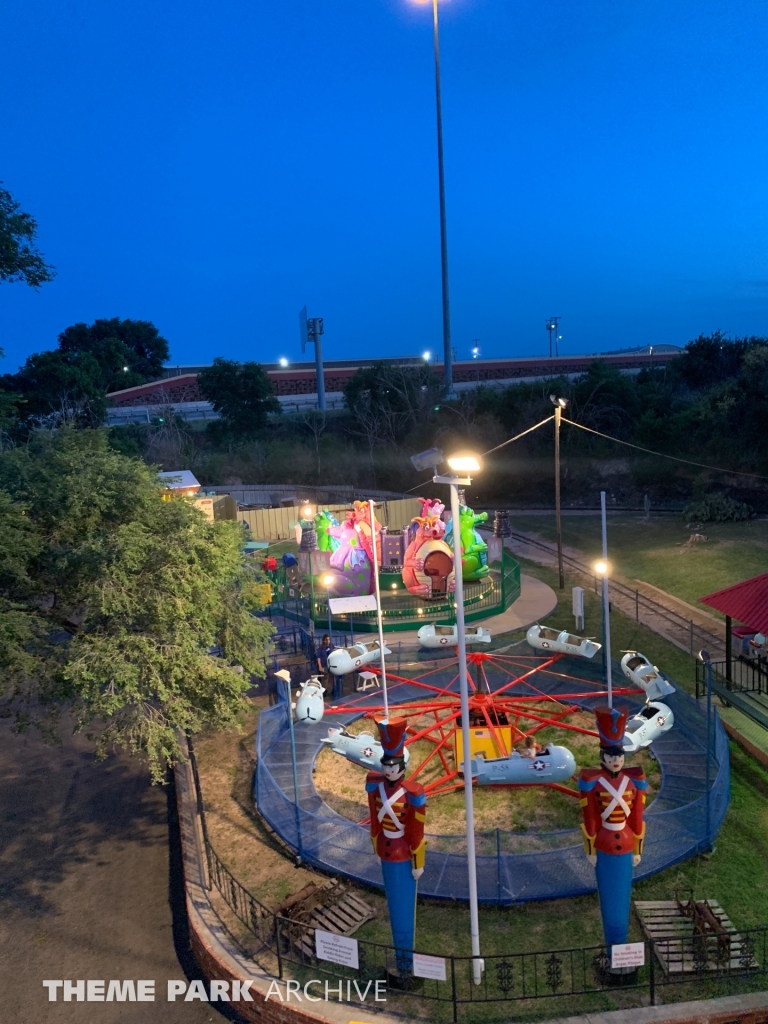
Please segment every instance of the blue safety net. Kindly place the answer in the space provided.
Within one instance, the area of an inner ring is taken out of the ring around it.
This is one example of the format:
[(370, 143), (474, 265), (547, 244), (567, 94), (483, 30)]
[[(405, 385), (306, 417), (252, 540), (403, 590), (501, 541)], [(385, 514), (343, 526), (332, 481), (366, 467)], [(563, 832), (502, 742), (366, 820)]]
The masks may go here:
[[(368, 829), (339, 815), (322, 800), (313, 785), (312, 769), (329, 727), (347, 724), (381, 703), (380, 691), (345, 698), (349, 713), (327, 715), (320, 723), (294, 725), (296, 757), (295, 788), (287, 704), (283, 702), (260, 713), (257, 737), (256, 801), (260, 813), (281, 838), (306, 861), (327, 872), (383, 888), (379, 861), (372, 852)], [(661, 768), (662, 781), (658, 794), (646, 811), (647, 831), (642, 861), (635, 871), (635, 879), (647, 877), (712, 846), (728, 807), (730, 784), (727, 735), (715, 710), (710, 721), (710, 758), (707, 766), (707, 721), (704, 708), (680, 689), (662, 700), (674, 711), (675, 727), (653, 743), (652, 750)], [(500, 904), (573, 896), (595, 891), (595, 874), (585, 857), (579, 829), (524, 833), (500, 829), (476, 835), (478, 891), (481, 902)], [(421, 896), (468, 900), (466, 841), (464, 835), (428, 835), (426, 866), (418, 887)], [(504, 693), (515, 696), (571, 694), (574, 688), (572, 672), (599, 685), (601, 666), (565, 657)], [(418, 683), (396, 682), (388, 688), (390, 704), (431, 697)], [(428, 684), (458, 693), (455, 665), (428, 676)], [(491, 691), (510, 682), (509, 671), (496, 670), (491, 662), (482, 663)], [(633, 713), (643, 705), (638, 697), (622, 695), (614, 704)], [(589, 710), (606, 699), (592, 694), (567, 701)], [(614, 669), (614, 685), (628, 685), (617, 664)], [(360, 784), (363, 791), (364, 775), (361, 769)]]

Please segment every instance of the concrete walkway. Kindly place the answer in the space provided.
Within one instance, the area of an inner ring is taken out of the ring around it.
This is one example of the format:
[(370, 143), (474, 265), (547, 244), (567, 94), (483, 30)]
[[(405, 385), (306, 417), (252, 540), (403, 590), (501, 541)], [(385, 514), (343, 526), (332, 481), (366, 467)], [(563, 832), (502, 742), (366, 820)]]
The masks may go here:
[[(178, 830), (167, 790), (150, 786), (145, 767), (123, 755), (96, 765), (84, 739), (68, 736), (60, 747), (47, 747), (34, 732), (25, 738), (13, 734), (7, 718), (0, 725), (0, 1020), (20, 1024), (203, 1024), (225, 1019), (209, 1004), (166, 1001), (166, 980), (201, 977), (189, 953)], [(101, 1002), (49, 1002), (42, 979), (156, 980), (156, 1002)]]

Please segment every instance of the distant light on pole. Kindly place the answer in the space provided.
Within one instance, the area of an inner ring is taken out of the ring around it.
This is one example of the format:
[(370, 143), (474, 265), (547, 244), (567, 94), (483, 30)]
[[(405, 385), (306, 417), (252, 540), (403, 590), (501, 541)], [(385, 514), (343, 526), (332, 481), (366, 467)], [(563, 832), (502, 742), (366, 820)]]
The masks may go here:
[(123, 372), (127, 372), (129, 371), (129, 367), (127, 366), (123, 366)]
[(279, 361), (279, 365), (283, 368), (287, 368), (289, 364), (288, 358), (284, 357), (280, 357)]
[(430, 362), (432, 358), (432, 353), (428, 350), (423, 353), (422, 357), (425, 362)]
[(606, 561), (600, 560), (594, 564), (593, 568), (597, 576), (602, 577), (609, 575), (610, 569), (610, 565)]

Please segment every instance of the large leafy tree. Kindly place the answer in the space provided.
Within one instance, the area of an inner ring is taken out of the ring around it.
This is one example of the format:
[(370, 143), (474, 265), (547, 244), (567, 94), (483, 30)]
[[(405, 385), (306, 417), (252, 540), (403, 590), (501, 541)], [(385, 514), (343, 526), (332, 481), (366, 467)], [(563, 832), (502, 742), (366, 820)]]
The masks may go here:
[(417, 426), (422, 425), (436, 405), (440, 403), (445, 393), (445, 385), (427, 364), (412, 366), (398, 366), (379, 362), (358, 370), (344, 387), (345, 404), (355, 416), (363, 434), (369, 437), (371, 421), (379, 424), (379, 442), (395, 443)]
[(67, 328), (58, 336), (59, 351), (66, 353), (89, 353), (97, 360), (102, 369), (104, 387), (107, 391), (125, 388), (150, 380), (156, 380), (161, 376), (164, 362), (169, 358), (169, 346), (167, 340), (160, 335), (158, 330), (150, 321), (113, 318), (95, 320), (93, 324), (78, 323)]
[(203, 394), (221, 418), (221, 427), (229, 434), (247, 436), (260, 432), (266, 424), (269, 412), (280, 412), (281, 406), (274, 395), (271, 381), (262, 366), (254, 361), (241, 363), (217, 357), (211, 366), (203, 369), (198, 375), (198, 383)]
[(20, 414), (22, 418), (37, 420), (69, 410), (68, 418), (84, 423), (100, 424), (106, 409), (106, 392), (104, 388), (101, 368), (97, 360), (89, 353), (63, 353), (55, 350), (32, 354), (16, 374), (8, 374), (0, 378), (0, 386), (4, 391), (21, 397)]
[[(37, 431), (26, 445), (0, 453), (0, 681), (22, 727), (32, 721), (53, 731), (63, 710), (95, 738), (98, 753), (117, 743), (148, 759), (153, 778), (160, 782), (168, 764), (180, 755), (178, 734), (233, 723), (243, 708), (251, 674), (263, 675), (265, 643), (272, 626), (252, 616), (258, 571), (243, 560), (241, 530), (237, 523), (210, 522), (185, 499), (164, 501), (154, 470), (109, 448), (104, 430)], [(222, 657), (208, 653), (218, 644)]]
[(37, 227), (35, 219), (28, 213), (22, 211), (19, 204), (8, 191), (0, 187), (0, 280), (12, 282), (23, 281), (35, 288), (53, 279), (55, 272), (54, 268), (45, 263), (45, 259), (34, 246)]

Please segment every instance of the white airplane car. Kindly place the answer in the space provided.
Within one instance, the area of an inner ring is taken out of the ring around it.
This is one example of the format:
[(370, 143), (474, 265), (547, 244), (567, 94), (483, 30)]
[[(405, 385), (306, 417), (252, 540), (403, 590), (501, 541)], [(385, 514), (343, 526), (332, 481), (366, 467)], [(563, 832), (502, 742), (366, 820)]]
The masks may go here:
[[(340, 648), (329, 654), (327, 662), (328, 668), (333, 675), (340, 676), (359, 670), (364, 666), (381, 660), (381, 654), (378, 640), (366, 643), (360, 643), (347, 648)], [(392, 653), (385, 645), (383, 652), (385, 656)]]
[(304, 722), (313, 723), (318, 722), (323, 718), (324, 710), (323, 696), (325, 689), (316, 675), (301, 683), (296, 702), (292, 705), (295, 711), (295, 718), (298, 723)]
[(645, 692), (647, 701), (657, 700), (675, 692), (675, 688), (663, 677), (657, 667), (651, 664), (649, 660), (641, 653), (637, 651), (626, 651), (621, 661), (622, 673)]
[(591, 659), (601, 649), (602, 645), (588, 638), (584, 638), (571, 634), (566, 630), (561, 631), (552, 628), (535, 624), (527, 630), (526, 639), (531, 647), (538, 650), (574, 655)]
[[(419, 629), (417, 637), (421, 645), (428, 648), (435, 648), (457, 646), (458, 642), (458, 633), (456, 625), (442, 625), (428, 624)], [(492, 638), (490, 632), (479, 625), (476, 629), (465, 629), (465, 643), (468, 645), (482, 643), (490, 643)]]
[(672, 728), (674, 724), (674, 714), (668, 706), (659, 702), (648, 702), (638, 714), (629, 719), (626, 725), (623, 746), (626, 754), (632, 754), (648, 746), (655, 740)]
[[(342, 756), (361, 767), (368, 769), (381, 770), (382, 744), (369, 733), (364, 732), (354, 736), (347, 733), (345, 728), (329, 728), (328, 735), (321, 742), (330, 745), (332, 751)], [(405, 764), (409, 765), (410, 753), (407, 745), (404, 749)]]
[(574, 755), (568, 748), (550, 744), (533, 759), (514, 751), (507, 757), (486, 760), (479, 752), (471, 763), (472, 773), (479, 785), (526, 785), (568, 781), (577, 770)]

